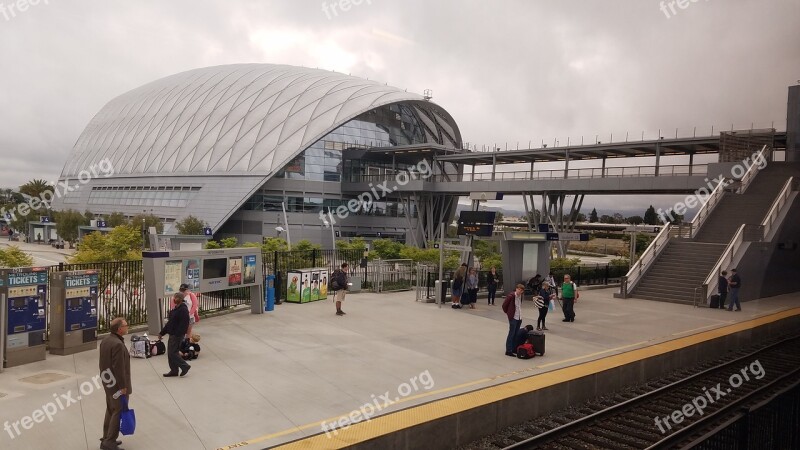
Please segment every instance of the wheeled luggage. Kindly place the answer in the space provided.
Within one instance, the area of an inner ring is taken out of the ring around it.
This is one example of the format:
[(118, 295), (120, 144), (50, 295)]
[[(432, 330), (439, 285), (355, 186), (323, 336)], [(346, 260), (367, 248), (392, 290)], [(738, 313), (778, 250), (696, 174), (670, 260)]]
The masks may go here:
[(720, 301), (720, 295), (715, 294), (710, 297), (710, 308), (714, 308), (717, 309), (721, 306), (719, 305)]
[(540, 331), (530, 331), (528, 334), (528, 341), (533, 347), (535, 353), (540, 356), (544, 355), (545, 351), (545, 334)]

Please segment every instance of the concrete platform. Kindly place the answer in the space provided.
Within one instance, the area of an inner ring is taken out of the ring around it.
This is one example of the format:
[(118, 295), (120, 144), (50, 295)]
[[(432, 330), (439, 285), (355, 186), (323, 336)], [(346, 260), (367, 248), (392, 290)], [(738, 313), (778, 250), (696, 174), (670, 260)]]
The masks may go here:
[[(194, 329), (202, 335), (202, 353), (186, 378), (162, 378), (168, 369), (166, 356), (132, 360), (134, 391), (131, 400), (138, 422), (136, 435), (122, 438), (126, 449), (172, 449), (263, 448), (323, 432), (322, 424), (356, 422), (368, 414), (380, 415), (422, 403), (561, 368), (800, 306), (800, 293), (746, 302), (741, 313), (641, 300), (613, 298), (614, 289), (582, 291), (575, 323), (563, 323), (557, 311), (548, 317), (547, 355), (530, 360), (520, 360), (503, 355), (508, 321), (498, 305), (479, 304), (477, 310), (458, 310), (414, 301), (414, 293), (374, 294), (366, 293), (350, 295), (344, 305), (347, 316), (337, 317), (330, 301), (299, 305), (287, 303), (264, 315), (252, 315), (247, 311), (203, 320)], [(0, 374), (0, 425), (10, 427), (0, 431), (0, 449), (98, 449), (104, 411), (104, 396), (90, 380), (97, 374), (97, 350), (68, 356), (48, 355), (48, 360), (6, 370)], [(24, 416), (42, 417), (33, 412), (52, 402), (57, 412), (39, 423), (25, 421)], [(536, 315), (531, 302), (523, 303), (523, 324), (535, 323)], [(18, 435), (12, 425), (20, 420)]]

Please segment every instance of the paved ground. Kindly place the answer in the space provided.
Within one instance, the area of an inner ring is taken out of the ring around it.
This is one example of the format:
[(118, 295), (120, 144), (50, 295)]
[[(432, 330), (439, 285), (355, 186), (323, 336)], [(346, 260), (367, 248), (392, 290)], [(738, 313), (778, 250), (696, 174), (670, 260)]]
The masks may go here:
[[(613, 299), (614, 289), (585, 291), (576, 307), (576, 323), (562, 323), (557, 312), (550, 317), (546, 356), (525, 361), (503, 355), (507, 321), (499, 306), (479, 305), (478, 310), (454, 310), (416, 302), (411, 292), (378, 295), (367, 293), (350, 295), (345, 303), (346, 316), (337, 317), (329, 300), (304, 305), (284, 304), (264, 316), (241, 312), (203, 320), (195, 329), (202, 334), (202, 355), (185, 378), (162, 378), (167, 368), (166, 356), (132, 360), (134, 390), (130, 405), (137, 411), (137, 435), (123, 438), (125, 449), (195, 449), (238, 448), (257, 449), (322, 432), (320, 421), (331, 422), (368, 403), (380, 405), (379, 414), (517, 378), (537, 375), (552, 370), (800, 305), (800, 293), (745, 303), (741, 313), (649, 301)], [(0, 372), (0, 426), (8, 422), (11, 428), (0, 430), (0, 449), (96, 449), (104, 415), (104, 397), (87, 381), (97, 374), (97, 350), (70, 356), (48, 355), (47, 360)], [(34, 412), (62, 398), (51, 421)], [(533, 306), (527, 301), (523, 308), (523, 323), (535, 322)], [(28, 423), (24, 416), (40, 417), (44, 423)], [(12, 425), (18, 420), (21, 434), (16, 435)], [(23, 419), (30, 429), (22, 428)]]
[(45, 266), (56, 265), (61, 262), (65, 262), (67, 258), (73, 254), (76, 250), (64, 249), (56, 249), (48, 244), (38, 244), (13, 241), (9, 241), (5, 237), (0, 239), (0, 248), (4, 248), (10, 245), (14, 245), (30, 255), (34, 258), (34, 265), (39, 266)]

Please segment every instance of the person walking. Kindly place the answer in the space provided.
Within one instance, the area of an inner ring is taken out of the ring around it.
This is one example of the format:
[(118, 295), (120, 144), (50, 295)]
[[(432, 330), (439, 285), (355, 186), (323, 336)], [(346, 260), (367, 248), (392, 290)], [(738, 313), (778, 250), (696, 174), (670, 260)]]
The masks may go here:
[(164, 377), (174, 377), (179, 375), (179, 368), (181, 377), (185, 376), (191, 367), (180, 355), (180, 348), (189, 327), (189, 312), (187, 306), (184, 301), (185, 296), (182, 292), (178, 292), (173, 295), (173, 302), (176, 306), (169, 312), (168, 321), (158, 335), (160, 339), (165, 335), (169, 335), (169, 339), (167, 349), (168, 361), (170, 369), (168, 373), (163, 374)]
[(730, 301), (727, 310), (731, 312), (735, 303), (736, 311), (741, 311), (739, 296), (739, 290), (741, 286), (741, 279), (737, 272), (737, 269), (733, 268), (731, 271), (731, 276), (728, 281), (728, 283), (730, 294)]
[(539, 291), (534, 299), (535, 304), (539, 311), (539, 316), (537, 320), (537, 325), (536, 329), (540, 331), (544, 330), (548, 330), (545, 325), (545, 319), (548, 312), (550, 303), (553, 298), (555, 298), (555, 294), (551, 294), (549, 282), (543, 282)]
[(104, 450), (118, 450), (121, 443), (118, 439), (120, 428), (120, 417), (122, 409), (122, 395), (130, 396), (132, 392), (130, 364), (130, 356), (124, 342), (124, 336), (128, 330), (128, 323), (124, 317), (116, 317), (110, 323), (110, 333), (101, 342), (99, 348), (99, 366), (106, 399), (106, 411), (103, 426), (103, 433), (100, 448)]
[(476, 268), (471, 268), (469, 274), (466, 278), (466, 288), (468, 296), (469, 308), (471, 309), (475, 309), (475, 305), (477, 301), (478, 285), (478, 277)]
[(507, 315), (509, 323), (509, 329), (506, 341), (506, 348), (505, 355), (516, 357), (514, 345), (517, 333), (521, 325), (521, 301), (526, 287), (522, 284), (517, 284), (515, 291), (507, 295), (502, 305), (502, 309)]
[(494, 305), (495, 298), (498, 285), (499, 281), (499, 278), (496, 272), (496, 268), (492, 267), (487, 277), (488, 303), (490, 305)]
[(557, 285), (552, 272), (549, 272), (549, 273), (545, 280), (549, 285), (556, 297), (558, 296), (558, 292)]
[(723, 270), (718, 278), (718, 290), (719, 300), (718, 309), (725, 309), (725, 303), (727, 298), (728, 290), (728, 286), (727, 271)]
[(571, 281), (571, 277), (568, 274), (564, 276), (564, 281), (561, 286), (564, 318), (563, 322), (574, 322), (575, 318), (574, 305), (579, 296), (577, 285)]
[(199, 303), (197, 297), (190, 289), (188, 284), (184, 283), (180, 285), (179, 291), (184, 294), (184, 297), (187, 302), (187, 308), (189, 312), (189, 326), (186, 335), (186, 339), (190, 339), (192, 335), (193, 325), (199, 321)]
[(341, 264), (340, 268), (334, 271), (331, 278), (333, 284), (332, 288), (334, 293), (334, 297), (336, 309), (336, 315), (341, 316), (346, 314), (341, 308), (342, 303), (345, 299), (346, 294), (349, 284), (349, 278), (347, 273), (349, 265), (346, 262)]

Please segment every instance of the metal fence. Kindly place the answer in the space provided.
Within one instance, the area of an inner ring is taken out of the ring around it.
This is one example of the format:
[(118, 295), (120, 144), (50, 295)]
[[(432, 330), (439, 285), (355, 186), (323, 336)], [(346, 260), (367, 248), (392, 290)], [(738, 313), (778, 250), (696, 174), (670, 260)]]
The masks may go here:
[(313, 250), (286, 251), (282, 252), (266, 252), (262, 253), (263, 274), (280, 275), (275, 289), (281, 299), (286, 299), (287, 287), (287, 273), (291, 270), (307, 268), (327, 268), (331, 272), (346, 262), (348, 266), (349, 275), (362, 275), (366, 281), (369, 269), (359, 267), (364, 255), (363, 250), (324, 250), (317, 249)]

